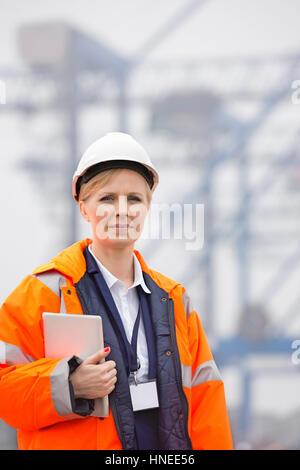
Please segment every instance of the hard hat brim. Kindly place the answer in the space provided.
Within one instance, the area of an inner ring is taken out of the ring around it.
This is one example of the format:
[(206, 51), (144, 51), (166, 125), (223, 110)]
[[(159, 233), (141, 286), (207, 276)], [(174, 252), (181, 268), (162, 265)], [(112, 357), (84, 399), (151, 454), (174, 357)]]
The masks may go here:
[[(131, 169), (138, 172), (146, 179), (153, 194), (159, 181), (159, 177), (157, 172), (154, 167), (137, 161), (130, 158), (122, 157), (121, 160), (119, 156), (115, 159), (110, 159), (104, 162), (96, 163), (86, 168), (79, 174), (74, 173), (73, 180), (73, 197), (77, 203), (80, 189), (78, 186), (78, 182), (85, 174), (90, 173), (88, 176), (80, 185), (87, 182), (101, 172), (110, 169), (115, 169), (122, 168)], [(141, 167), (144, 167), (146, 171), (143, 171)], [(88, 171), (92, 169), (93, 167), (95, 171)], [(151, 174), (151, 185), (149, 176), (150, 176)], [(147, 177), (147, 173), (151, 173)]]

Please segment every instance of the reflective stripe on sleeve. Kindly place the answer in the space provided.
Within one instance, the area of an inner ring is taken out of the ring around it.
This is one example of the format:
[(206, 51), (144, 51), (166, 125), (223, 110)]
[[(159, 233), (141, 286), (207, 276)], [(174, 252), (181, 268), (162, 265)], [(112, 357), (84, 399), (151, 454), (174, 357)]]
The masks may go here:
[(29, 355), (24, 353), (20, 347), (7, 343), (0, 341), (0, 363), (10, 365), (8, 366), (19, 365), (25, 365), (35, 361), (35, 359)]
[(60, 313), (66, 313), (66, 309), (63, 296), (61, 293), (61, 288), (62, 286), (66, 286), (66, 280), (64, 276), (58, 272), (56, 271), (49, 271), (45, 272), (32, 275), (34, 277), (38, 279), (43, 283), (55, 294), (59, 297), (60, 297), (61, 301)]
[(195, 371), (192, 380), (192, 384), (191, 382), (192, 387), (204, 383), (208, 381), (213, 381), (222, 380), (220, 374), (220, 373), (214, 360), (210, 360), (198, 366)]
[(68, 415), (73, 414), (72, 409), (69, 387), (69, 383), (68, 379), (69, 375), (69, 366), (68, 361), (70, 360), (71, 356), (59, 361), (54, 369), (50, 374), (51, 392), (52, 400), (56, 411), (59, 415), (64, 416)]
[(182, 382), (182, 383), (184, 387), (191, 388), (191, 380), (192, 382), (191, 375), (191, 370), (192, 370), (191, 366), (186, 366), (188, 365), (181, 364)]
[(194, 309), (190, 298), (186, 291), (185, 291), (182, 296), (184, 307), (186, 314), (186, 319), (188, 319), (189, 315)]
[[(70, 394), (68, 377), (69, 379), (69, 367), (68, 360), (72, 357), (68, 357), (59, 361), (50, 375), (51, 393), (54, 406), (58, 414), (62, 416), (73, 415)], [(24, 353), (20, 347), (0, 341), (0, 363), (10, 365), (8, 366), (21, 365), (26, 365), (37, 360), (29, 355)]]

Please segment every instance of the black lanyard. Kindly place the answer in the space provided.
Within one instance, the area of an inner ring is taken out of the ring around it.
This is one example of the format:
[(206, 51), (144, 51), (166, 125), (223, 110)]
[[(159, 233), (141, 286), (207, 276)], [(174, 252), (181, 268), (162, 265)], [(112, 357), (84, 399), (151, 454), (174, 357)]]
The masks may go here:
[(141, 315), (142, 315), (141, 302), (139, 304), (139, 308), (136, 320), (134, 326), (131, 340), (130, 344), (126, 336), (127, 347), (129, 352), (130, 357), (130, 361), (129, 363), (130, 367), (130, 371), (131, 373), (135, 373), (139, 369), (140, 365), (138, 362), (137, 351), (137, 343), (138, 333)]
[(127, 369), (127, 374), (133, 373), (137, 371), (139, 367), (137, 353), (137, 341), (141, 316), (143, 319), (148, 351), (149, 363), (148, 378), (152, 379), (156, 377), (156, 362), (155, 341), (151, 319), (151, 315), (146, 297), (147, 294), (144, 293), (140, 284), (136, 287), (139, 298), (139, 308), (137, 318), (136, 318), (130, 344), (127, 338), (123, 323), (109, 288), (95, 260), (87, 248), (84, 253), (88, 257), (89, 273), (93, 275), (95, 282), (107, 308), (107, 310), (119, 340), (120, 348), (123, 354)]

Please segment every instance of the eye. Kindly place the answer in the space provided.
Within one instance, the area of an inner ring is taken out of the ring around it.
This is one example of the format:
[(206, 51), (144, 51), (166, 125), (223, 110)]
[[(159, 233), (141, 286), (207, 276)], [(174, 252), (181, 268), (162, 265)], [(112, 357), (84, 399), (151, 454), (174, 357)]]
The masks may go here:
[[(112, 197), (114, 196), (108, 195), (106, 196), (105, 196), (99, 199), (99, 201), (106, 201), (115, 199)], [(139, 197), (135, 196), (129, 196), (128, 199), (131, 200), (140, 202), (142, 200)]]

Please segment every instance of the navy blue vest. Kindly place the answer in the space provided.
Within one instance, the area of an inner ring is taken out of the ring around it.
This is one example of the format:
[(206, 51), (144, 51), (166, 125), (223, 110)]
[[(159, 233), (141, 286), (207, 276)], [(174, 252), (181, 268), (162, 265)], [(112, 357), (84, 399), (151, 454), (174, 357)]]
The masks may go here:
[[(121, 318), (109, 288), (95, 260), (87, 247), (84, 252), (88, 272), (92, 274), (99, 291), (99, 295), (103, 297), (109, 317), (119, 340), (120, 347), (126, 367), (128, 376), (130, 372), (130, 354), (126, 347), (126, 335)], [(158, 434), (158, 409), (142, 410), (134, 412), (135, 420), (135, 425), (137, 444), (139, 450), (152, 449), (160, 449)], [(148, 379), (156, 379), (156, 360), (155, 339), (154, 337), (150, 311), (147, 296), (150, 294), (146, 294), (140, 285), (137, 286), (142, 316), (144, 323), (145, 332), (147, 344), (149, 362)]]

